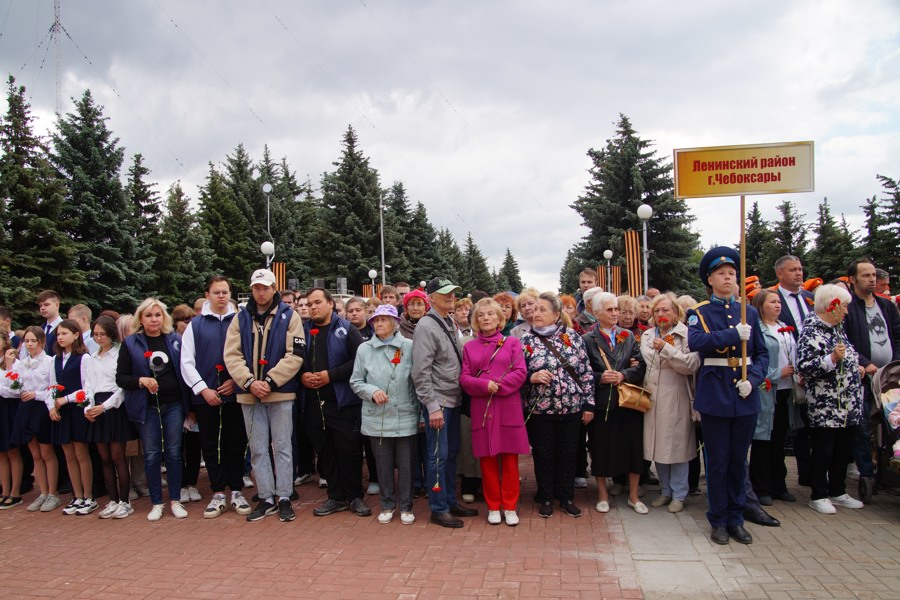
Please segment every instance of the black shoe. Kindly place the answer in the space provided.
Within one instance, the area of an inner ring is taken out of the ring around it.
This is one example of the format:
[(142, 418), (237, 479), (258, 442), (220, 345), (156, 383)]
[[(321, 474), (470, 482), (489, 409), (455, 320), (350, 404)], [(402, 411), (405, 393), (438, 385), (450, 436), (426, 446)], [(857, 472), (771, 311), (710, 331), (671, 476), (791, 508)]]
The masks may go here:
[(431, 518), (431, 522), (440, 526), (450, 528), (460, 528), (464, 527), (463, 521), (453, 516), (449, 513), (432, 513)]
[(299, 496), (296, 490), (292, 490), (291, 495), (290, 493), (289, 499), (291, 502), (299, 500)]
[(753, 540), (751, 535), (743, 526), (740, 525), (736, 526), (729, 526), (727, 529), (730, 536), (740, 543), (745, 544), (751, 544)]
[(780, 521), (773, 517), (763, 510), (761, 509), (758, 511), (745, 511), (742, 517), (746, 520), (759, 525), (770, 527), (776, 527), (780, 526)]
[(582, 511), (570, 500), (569, 501), (561, 502), (560, 505), (561, 510), (570, 516), (577, 518), (582, 515)]
[(770, 506), (773, 504), (773, 500), (771, 496), (763, 495), (765, 496), (759, 496), (758, 499), (760, 505), (765, 506)]
[(784, 492), (777, 497), (780, 501), (786, 502), (792, 502), (790, 503), (796, 502), (796, 497), (792, 494), (788, 492)]
[(715, 543), (722, 545), (727, 545), (729, 542), (729, 536), (728, 531), (723, 525), (718, 527), (713, 527), (711, 534), (711, 540)]
[(314, 516), (324, 516), (339, 512), (348, 510), (349, 506), (347, 502), (334, 500), (329, 498), (318, 507), (312, 510)]
[(349, 507), (352, 512), (359, 516), (371, 516), (372, 512), (366, 503), (364, 499), (360, 497), (355, 499), (350, 502)]
[(254, 494), (251, 499), (252, 502), (259, 502), (260, 500), (259, 496), (258, 494)]
[(478, 515), (478, 511), (479, 510), (460, 506), (456, 506), (449, 509), (450, 514), (456, 517), (474, 517)]
[(548, 518), (552, 516), (554, 511), (552, 502), (543, 502), (539, 510), (539, 516), (544, 518)]
[(0, 502), (0, 510), (10, 509), (20, 504), (22, 504), (23, 500), (21, 496), (16, 497), (14, 496), (9, 496), (3, 498)]
[(278, 501), (278, 510), (279, 518), (281, 522), (289, 522), (295, 520), (295, 514), (291, 504), (291, 501), (287, 499), (282, 499)]
[(264, 519), (265, 517), (277, 513), (278, 509), (273, 503), (263, 500), (258, 503), (256, 507), (246, 518), (247, 521), (256, 521)]

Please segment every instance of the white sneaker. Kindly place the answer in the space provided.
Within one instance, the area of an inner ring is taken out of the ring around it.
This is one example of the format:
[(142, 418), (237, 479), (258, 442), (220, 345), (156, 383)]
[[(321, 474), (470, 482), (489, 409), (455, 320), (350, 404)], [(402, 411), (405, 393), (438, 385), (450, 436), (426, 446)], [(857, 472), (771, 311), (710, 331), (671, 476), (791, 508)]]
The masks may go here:
[(135, 500), (139, 498), (141, 496), (140, 495), (134, 488), (130, 488), (129, 491), (129, 501)]
[(188, 514), (183, 505), (179, 502), (171, 502), (171, 511), (174, 517), (181, 519), (187, 518)]
[(25, 509), (29, 512), (36, 512), (40, 510), (43, 503), (47, 500), (48, 496), (41, 494)]
[(507, 526), (516, 526), (519, 522), (519, 518), (515, 510), (511, 510), (504, 511), (504, 516)]
[(59, 497), (51, 494), (46, 496), (45, 500), (42, 504), (40, 508), (40, 512), (50, 512), (56, 509), (61, 505), (61, 501)]
[(99, 518), (104, 519), (108, 519), (114, 516), (117, 511), (118, 511), (120, 503), (115, 501), (110, 501), (106, 506), (99, 514)]
[(75, 514), (80, 515), (87, 515), (96, 510), (100, 507), (97, 502), (91, 498), (86, 498), (83, 502), (82, 507), (76, 510)]
[(318, 487), (322, 489), (327, 488), (327, 482), (325, 478), (320, 476), (318, 482)]
[(189, 503), (190, 501), (190, 496), (189, 492), (187, 488), (181, 488), (180, 497), (180, 502), (183, 503)]
[(836, 514), (836, 510), (828, 498), (823, 498), (816, 500), (811, 500), (808, 505), (815, 510), (820, 513), (825, 514)]
[(378, 517), (378, 523), (383, 524), (389, 524), (392, 520), (394, 514), (394, 510), (382, 510)]
[(587, 486), (587, 479), (584, 477), (576, 477), (574, 480), (574, 487), (577, 488), (586, 488)]
[(243, 486), (247, 488), (251, 488), (255, 487), (255, 485), (253, 481), (249, 476), (250, 475), (244, 475), (243, 478)]
[(367, 495), (375, 495), (380, 493), (380, 485), (376, 482), (370, 482), (367, 487), (366, 492)]
[(212, 499), (209, 503), (203, 514), (204, 519), (211, 519), (219, 516), (226, 510), (226, 499), (224, 494), (220, 493), (214, 494)]
[(599, 501), (595, 507), (596, 511), (602, 513), (608, 513), (610, 509), (609, 501)]
[(202, 496), (197, 488), (193, 486), (188, 486), (187, 490), (189, 495), (190, 502), (198, 502), (202, 500)]
[(67, 506), (63, 508), (62, 512), (66, 515), (72, 515), (76, 514), (76, 511), (84, 506), (84, 500), (80, 498), (73, 498)]
[(129, 516), (134, 513), (134, 509), (129, 502), (120, 502), (119, 507), (117, 511), (114, 516), (114, 518), (119, 519), (123, 519)]
[(253, 510), (241, 492), (232, 491), (231, 496), (231, 507), (238, 515), (248, 515)]
[(828, 497), (833, 506), (839, 506), (852, 509), (860, 509), (864, 507), (864, 503), (861, 501), (853, 498), (846, 494), (836, 497)]
[(853, 480), (858, 480), (860, 475), (859, 471), (855, 463), (849, 463), (847, 471), (847, 478)]
[(492, 525), (499, 525), (501, 522), (501, 514), (499, 510), (489, 510), (487, 518), (487, 522)]
[(415, 521), (415, 515), (411, 512), (401, 512), (401, 523), (404, 525), (412, 525)]
[(150, 512), (147, 517), (147, 520), (152, 522), (159, 521), (162, 517), (164, 509), (164, 505), (162, 504), (153, 505), (153, 506)]

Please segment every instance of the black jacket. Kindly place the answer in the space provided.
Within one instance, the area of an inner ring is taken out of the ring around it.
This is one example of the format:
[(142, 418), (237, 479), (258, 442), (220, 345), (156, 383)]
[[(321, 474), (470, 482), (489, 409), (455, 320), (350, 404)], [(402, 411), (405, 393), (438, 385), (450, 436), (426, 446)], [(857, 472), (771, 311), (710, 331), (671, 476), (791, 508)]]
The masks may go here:
[[(871, 363), (870, 356), (870, 340), (868, 323), (866, 317), (865, 302), (854, 293), (853, 298), (844, 321), (844, 327), (848, 338), (850, 342), (858, 352), (860, 365), (866, 367)], [(900, 312), (891, 300), (877, 296), (873, 296), (885, 319), (887, 328), (893, 351), (892, 361), (900, 360)]]

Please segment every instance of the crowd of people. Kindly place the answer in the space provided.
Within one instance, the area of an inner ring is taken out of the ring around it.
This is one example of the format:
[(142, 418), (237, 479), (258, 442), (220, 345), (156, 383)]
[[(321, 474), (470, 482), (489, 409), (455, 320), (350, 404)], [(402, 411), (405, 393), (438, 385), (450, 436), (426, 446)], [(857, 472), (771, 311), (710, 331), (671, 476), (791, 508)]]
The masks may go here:
[[(276, 277), (265, 268), (251, 274), (249, 301), (238, 307), (231, 282), (222, 275), (209, 279), (204, 298), (171, 310), (157, 298), (147, 298), (130, 315), (104, 311), (94, 320), (89, 306), (73, 305), (63, 320), (58, 293), (44, 290), (35, 299), (44, 324), (12, 332), (10, 310), (0, 306), (0, 485), (0, 510), (18, 507), (33, 486), (39, 492), (26, 510), (127, 519), (138, 496), (150, 496), (149, 521), (161, 520), (167, 508), (175, 518), (187, 518), (186, 503), (201, 500), (197, 475), (204, 462), (212, 494), (202, 516), (215, 519), (229, 508), (252, 522), (277, 514), (281, 521), (293, 521), (297, 487), (317, 480), (328, 496), (311, 514), (320, 517), (348, 510), (364, 518), (373, 514), (366, 496), (378, 496), (377, 522), (390, 524), (398, 509), (402, 525), (415, 523), (414, 498), (426, 495), (432, 524), (457, 529), (479, 512), (472, 504), (483, 494), (488, 524), (518, 525), (520, 500), (519, 456), (532, 455), (539, 517), (582, 516), (574, 492), (596, 478), (596, 512), (609, 513), (615, 496), (625, 495), (627, 507), (642, 515), (655, 508), (678, 514), (699, 490), (701, 463), (705, 465), (708, 518), (714, 543), (753, 542), (744, 520), (767, 526), (780, 525), (763, 507), (798, 500), (788, 489), (785, 446), (790, 441), (797, 464), (798, 486), (809, 486), (810, 508), (823, 514), (864, 507), (846, 491), (847, 465), (855, 460), (861, 479), (875, 476), (868, 431), (874, 396), (867, 379), (900, 356), (900, 314), (871, 261), (854, 261), (845, 277), (810, 289), (799, 258), (785, 255), (774, 265), (778, 283), (768, 290), (752, 284), (747, 303), (740, 302), (737, 251), (723, 246), (706, 252), (697, 270), (709, 297), (696, 299), (650, 288), (643, 297), (616, 296), (600, 288), (595, 270), (582, 270), (576, 295), (528, 290), (457, 297), (461, 288), (439, 276), (417, 290), (404, 283), (383, 287), (377, 297), (340, 299), (321, 287), (301, 292), (276, 290)], [(647, 483), (659, 483), (660, 494), (645, 504), (641, 497)], [(242, 493), (254, 485), (253, 506)]]

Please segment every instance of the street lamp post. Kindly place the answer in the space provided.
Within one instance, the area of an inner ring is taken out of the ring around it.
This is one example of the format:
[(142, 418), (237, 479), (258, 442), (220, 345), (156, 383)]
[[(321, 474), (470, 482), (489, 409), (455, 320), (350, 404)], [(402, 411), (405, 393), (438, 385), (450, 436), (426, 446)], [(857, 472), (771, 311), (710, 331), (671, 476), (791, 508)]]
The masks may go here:
[(261, 252), (266, 256), (266, 268), (269, 268), (273, 259), (275, 251), (275, 247), (273, 242), (267, 240), (262, 243), (260, 247)]
[(371, 280), (372, 284), (372, 297), (376, 296), (375, 289), (375, 278), (376, 278), (378, 274), (376, 270), (372, 269), (368, 271), (368, 275)]
[(270, 195), (273, 188), (271, 184), (267, 182), (262, 187), (262, 192), (266, 195), (267, 207), (267, 230), (268, 240), (263, 242), (260, 247), (261, 251), (266, 257), (266, 268), (269, 268), (274, 257), (275, 248), (270, 228)]
[(379, 201), (380, 231), (381, 245), (382, 285), (386, 286), (386, 272), (385, 257), (384, 234), (384, 215), (383, 196), (380, 196)]
[(648, 222), (653, 213), (652, 207), (647, 204), (643, 204), (638, 207), (637, 212), (638, 217), (642, 220), (643, 228), (643, 263), (644, 291), (645, 295), (649, 287), (649, 282), (648, 278), (649, 266), (648, 231)]
[(611, 271), (611, 265), (610, 261), (614, 253), (608, 249), (604, 251), (603, 255), (607, 262), (607, 275), (606, 279), (607, 283), (607, 292), (612, 292)]

